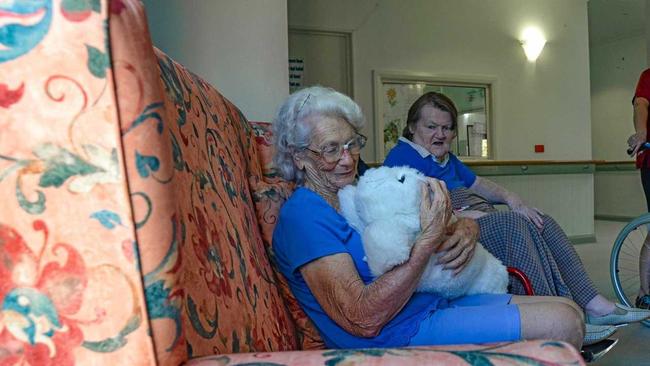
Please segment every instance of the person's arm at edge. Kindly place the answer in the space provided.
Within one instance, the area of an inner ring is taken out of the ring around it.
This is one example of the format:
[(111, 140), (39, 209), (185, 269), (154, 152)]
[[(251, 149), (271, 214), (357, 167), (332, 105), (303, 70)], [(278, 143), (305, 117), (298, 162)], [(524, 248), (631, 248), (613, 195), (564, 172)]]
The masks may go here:
[(488, 179), (477, 176), (473, 184), (469, 188), (493, 203), (504, 203), (511, 207), (512, 207), (511, 203), (516, 204), (520, 202), (521, 198), (516, 194), (493, 182)]
[(503, 187), (485, 178), (477, 176), (475, 181), (470, 188), (472, 190), (494, 203), (504, 203), (508, 205), (512, 211), (518, 212), (523, 214), (527, 217), (539, 228), (543, 228), (543, 223), (542, 212), (536, 208), (527, 206), (521, 198), (520, 196), (513, 192), (509, 191)]
[(633, 146), (633, 151), (632, 155), (635, 155), (640, 147), (645, 141), (646, 135), (646, 124), (648, 116), (648, 109), (650, 102), (644, 97), (638, 96), (634, 98), (633, 105), (633, 116), (634, 126), (636, 133), (635, 135), (637, 136), (636, 141), (631, 141)]

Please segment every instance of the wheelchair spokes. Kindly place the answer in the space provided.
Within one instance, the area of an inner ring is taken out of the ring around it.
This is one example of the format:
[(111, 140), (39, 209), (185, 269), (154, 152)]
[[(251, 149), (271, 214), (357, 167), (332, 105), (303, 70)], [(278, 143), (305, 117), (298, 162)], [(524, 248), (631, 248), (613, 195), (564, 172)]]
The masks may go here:
[[(612, 249), (610, 260), (610, 273), (615, 292), (619, 300), (624, 304), (630, 306), (634, 306), (635, 300), (638, 294), (640, 286), (640, 272), (639, 263), (640, 253), (648, 234), (648, 226), (650, 223), (650, 213), (641, 216), (633, 220), (622, 229), (617, 238)], [(650, 327), (650, 321), (645, 320), (644, 324)]]

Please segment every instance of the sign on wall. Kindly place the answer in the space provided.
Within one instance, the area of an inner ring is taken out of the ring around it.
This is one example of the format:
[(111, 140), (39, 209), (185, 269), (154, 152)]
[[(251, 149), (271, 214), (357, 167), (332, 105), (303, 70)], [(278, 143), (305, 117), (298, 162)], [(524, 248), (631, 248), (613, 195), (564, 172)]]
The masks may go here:
[(289, 58), (289, 81), (290, 93), (294, 92), (303, 87), (303, 83), (304, 73), (304, 60), (300, 58)]

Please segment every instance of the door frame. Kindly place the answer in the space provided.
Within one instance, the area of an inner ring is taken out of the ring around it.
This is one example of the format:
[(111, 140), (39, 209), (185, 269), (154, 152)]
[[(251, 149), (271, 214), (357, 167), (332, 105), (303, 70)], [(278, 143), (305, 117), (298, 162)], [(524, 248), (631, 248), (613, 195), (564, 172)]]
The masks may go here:
[(348, 96), (354, 100), (353, 63), (352, 31), (327, 29), (314, 27), (298, 27), (290, 26), (288, 29), (288, 34), (307, 35), (321, 35), (341, 37), (345, 43), (345, 51), (346, 71)]

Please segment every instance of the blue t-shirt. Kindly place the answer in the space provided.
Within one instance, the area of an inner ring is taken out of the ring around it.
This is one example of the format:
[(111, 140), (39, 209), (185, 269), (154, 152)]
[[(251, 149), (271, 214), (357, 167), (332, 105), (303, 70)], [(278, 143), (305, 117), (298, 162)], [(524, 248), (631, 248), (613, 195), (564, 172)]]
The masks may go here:
[(365, 255), (359, 233), (351, 227), (343, 217), (320, 196), (311, 190), (302, 187), (297, 189), (282, 207), (273, 235), (273, 248), (277, 264), (281, 272), (287, 279), (291, 290), (303, 309), (316, 326), (328, 348), (355, 348), (405, 346), (417, 331), (420, 323), (431, 311), (435, 310), (440, 298), (430, 293), (414, 293), (402, 310), (384, 326), (378, 336), (370, 338), (359, 337), (349, 333), (335, 323), (325, 312), (309, 289), (300, 272), (300, 267), (312, 261), (322, 257), (345, 252), (350, 255), (361, 278), (365, 284), (372, 283), (373, 277), (364, 259)]
[(397, 145), (389, 152), (382, 165), (390, 167), (401, 166), (407, 166), (416, 169), (425, 175), (431, 177), (444, 181), (449, 191), (460, 187), (470, 188), (474, 183), (476, 179), (476, 175), (454, 155), (449, 153), (449, 160), (442, 166), (434, 160), (433, 155), (422, 157), (414, 148), (404, 141), (398, 141)]

